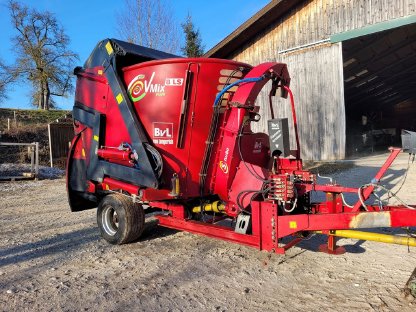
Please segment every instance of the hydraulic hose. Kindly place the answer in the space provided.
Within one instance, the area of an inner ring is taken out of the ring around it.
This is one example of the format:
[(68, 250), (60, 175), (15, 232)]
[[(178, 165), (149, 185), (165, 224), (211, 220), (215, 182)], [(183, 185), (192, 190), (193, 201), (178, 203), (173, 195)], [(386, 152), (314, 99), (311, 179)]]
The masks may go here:
[[(416, 239), (411, 237), (406, 237), (394, 235), (390, 235), (371, 232), (367, 232), (351, 230), (334, 230), (329, 233), (329, 235), (340, 237), (355, 239), (380, 242), (409, 246), (416, 247)], [(322, 231), (316, 231), (316, 233), (322, 233)]]
[(293, 94), (290, 88), (284, 85), (283, 84), (283, 88), (289, 93), (292, 111), (293, 124), (295, 133), (296, 145), (297, 146), (296, 153), (296, 159), (300, 159), (300, 147), (298, 131), (297, 123), (296, 112), (294, 104), (294, 99)]
[(261, 77), (244, 78), (240, 80), (236, 81), (225, 87), (224, 87), (220, 93), (218, 93), (215, 99), (214, 104), (213, 106), (216, 107), (223, 94), (229, 90), (231, 88), (242, 83), (253, 82), (257, 82), (262, 80), (266, 77), (264, 76), (259, 76)]

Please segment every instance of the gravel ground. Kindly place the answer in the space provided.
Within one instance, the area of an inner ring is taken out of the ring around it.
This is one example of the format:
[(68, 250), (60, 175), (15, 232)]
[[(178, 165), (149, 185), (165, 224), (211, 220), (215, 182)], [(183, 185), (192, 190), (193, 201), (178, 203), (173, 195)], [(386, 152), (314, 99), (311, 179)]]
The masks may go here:
[[(0, 311), (291, 311), (416, 311), (416, 302), (404, 297), (402, 289), (416, 265), (416, 249), (372, 242), (341, 239), (338, 245), (344, 245), (348, 252), (337, 257), (317, 252), (318, 245), (324, 242), (323, 236), (315, 236), (288, 251), (284, 256), (267, 253), (230, 243), (158, 227), (153, 219), (147, 219), (148, 229), (138, 242), (121, 246), (111, 246), (100, 238), (96, 227), (95, 210), (71, 213), (67, 204), (64, 178), (52, 180), (0, 183)], [(387, 155), (357, 160), (351, 169), (332, 173), (337, 181), (345, 185), (358, 186), (368, 182)], [(412, 164), (405, 183), (399, 195), (406, 201), (415, 203), (416, 164)], [(407, 154), (402, 154), (386, 176), (386, 184), (390, 187), (396, 183), (407, 167)]]

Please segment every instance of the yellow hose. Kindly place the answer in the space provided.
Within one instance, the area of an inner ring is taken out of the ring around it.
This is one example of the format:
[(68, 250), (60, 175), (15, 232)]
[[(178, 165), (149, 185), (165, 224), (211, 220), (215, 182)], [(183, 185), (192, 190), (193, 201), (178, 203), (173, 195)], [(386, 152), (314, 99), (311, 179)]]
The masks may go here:
[[(356, 239), (363, 240), (374, 241), (386, 243), (396, 244), (408, 246), (416, 247), (416, 239), (411, 237), (405, 237), (393, 235), (389, 235), (370, 232), (357, 231), (353, 230), (335, 230), (331, 231), (329, 235), (340, 237)], [(322, 233), (322, 231), (318, 231), (315, 233)]]
[(225, 209), (225, 205), (221, 203), (219, 202), (221, 201), (215, 201), (215, 202), (203, 205), (201, 208), (201, 206), (197, 206), (193, 207), (192, 212), (194, 213), (198, 213), (202, 211), (202, 207), (203, 207), (203, 211), (210, 211), (219, 213), (224, 211)]

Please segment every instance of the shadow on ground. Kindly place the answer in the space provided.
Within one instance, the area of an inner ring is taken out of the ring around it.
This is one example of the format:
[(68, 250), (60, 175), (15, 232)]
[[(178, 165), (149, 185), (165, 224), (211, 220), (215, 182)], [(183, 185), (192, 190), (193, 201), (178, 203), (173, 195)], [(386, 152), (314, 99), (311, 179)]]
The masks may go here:
[(1, 267), (11, 264), (17, 264), (21, 262), (30, 261), (40, 258), (53, 255), (60, 255), (62, 258), (66, 256), (61, 252), (73, 252), (80, 249), (84, 245), (99, 239), (97, 229), (95, 228), (89, 228), (62, 234), (58, 234), (51, 238), (47, 238), (42, 240), (24, 244), (0, 250), (0, 267)]

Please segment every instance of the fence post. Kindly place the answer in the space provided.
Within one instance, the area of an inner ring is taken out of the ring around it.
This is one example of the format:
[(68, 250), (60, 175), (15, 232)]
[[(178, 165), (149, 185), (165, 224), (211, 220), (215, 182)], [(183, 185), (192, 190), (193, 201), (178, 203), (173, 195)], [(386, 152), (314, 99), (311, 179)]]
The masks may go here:
[(35, 156), (35, 146), (33, 144), (29, 147), (30, 151), (31, 167), (31, 171), (30, 171), (32, 175), (34, 172)]
[(7, 126), (8, 124), (7, 128), (8, 126), (8, 131), (10, 131), (10, 118), (7, 119), (8, 123)]
[(36, 147), (35, 154), (36, 154), (35, 161), (35, 174), (36, 178), (38, 178), (39, 170), (39, 142), (35, 142), (35, 149)]
[(48, 135), (49, 143), (50, 159), (50, 166), (52, 169), (53, 165), (53, 154), (52, 145), (51, 128), (51, 124), (48, 124)]

